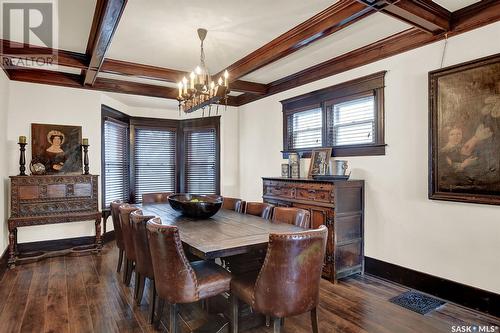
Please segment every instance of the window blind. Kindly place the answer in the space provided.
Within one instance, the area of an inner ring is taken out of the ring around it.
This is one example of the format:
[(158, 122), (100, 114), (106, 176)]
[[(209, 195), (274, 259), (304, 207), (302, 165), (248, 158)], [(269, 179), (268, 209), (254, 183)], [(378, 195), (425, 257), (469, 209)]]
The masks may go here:
[(135, 197), (136, 202), (142, 202), (142, 194), (146, 193), (161, 192), (175, 192), (176, 184), (176, 131), (167, 129), (136, 128), (135, 133), (134, 155)]
[(288, 136), (289, 140), (288, 145), (289, 149), (296, 149), (322, 146), (322, 108), (315, 108), (313, 109), (294, 113), (289, 115), (288, 126)]
[(105, 182), (104, 189), (104, 206), (109, 207), (110, 203), (115, 200), (121, 200), (128, 203), (129, 197), (129, 165), (128, 132), (128, 125), (117, 121), (109, 120), (104, 120), (104, 178)]
[(329, 138), (332, 146), (338, 146), (364, 144), (371, 144), (375, 142), (375, 96), (368, 96), (336, 104), (329, 107), (328, 113), (328, 126)]
[(184, 133), (185, 141), (184, 171), (185, 191), (189, 193), (198, 194), (216, 194), (218, 190), (217, 181), (218, 181), (217, 162), (217, 134), (215, 128), (207, 128), (205, 129), (186, 129)]

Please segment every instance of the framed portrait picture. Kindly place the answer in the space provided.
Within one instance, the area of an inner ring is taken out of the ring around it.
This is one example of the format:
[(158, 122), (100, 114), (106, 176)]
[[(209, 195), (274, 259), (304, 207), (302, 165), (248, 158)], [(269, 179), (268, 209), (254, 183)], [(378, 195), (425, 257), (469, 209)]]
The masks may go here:
[(82, 153), (81, 149), (82, 131), (82, 126), (76, 126), (56, 125), (46, 124), (32, 124), (31, 128), (32, 142), (32, 161), (44, 165), (46, 174), (82, 174)]
[(313, 149), (311, 155), (311, 161), (309, 169), (308, 176), (310, 179), (314, 175), (324, 175), (328, 174), (329, 163), (332, 151), (332, 148), (322, 148), (320, 149)]
[(436, 71), (429, 73), (430, 121), (430, 147), (429, 199), (500, 205), (500, 54)]

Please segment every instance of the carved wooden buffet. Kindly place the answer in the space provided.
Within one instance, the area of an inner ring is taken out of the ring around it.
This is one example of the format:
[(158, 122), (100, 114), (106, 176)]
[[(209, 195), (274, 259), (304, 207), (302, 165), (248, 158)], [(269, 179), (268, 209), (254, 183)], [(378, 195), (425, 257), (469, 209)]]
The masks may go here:
[(263, 178), (263, 201), (279, 206), (296, 207), (308, 210), (311, 215), (311, 228), (316, 228), (323, 224), (327, 226), (329, 231), (323, 276), (331, 281), (364, 271), (364, 180), (336, 181), (319, 181), (311, 179), (271, 178)]
[(83, 221), (95, 221), (95, 244), (90, 247), (75, 248), (64, 251), (58, 251), (58, 255), (71, 252), (86, 251), (99, 251), (101, 247), (101, 214), (98, 207), (98, 176), (92, 175), (50, 175), (45, 176), (11, 176), (11, 215), (8, 221), (9, 237), (9, 267), (14, 267), (16, 263), (37, 258), (54, 255), (54, 253), (44, 253), (31, 256), (25, 256), (18, 252), (17, 239), (18, 228), (22, 227)]

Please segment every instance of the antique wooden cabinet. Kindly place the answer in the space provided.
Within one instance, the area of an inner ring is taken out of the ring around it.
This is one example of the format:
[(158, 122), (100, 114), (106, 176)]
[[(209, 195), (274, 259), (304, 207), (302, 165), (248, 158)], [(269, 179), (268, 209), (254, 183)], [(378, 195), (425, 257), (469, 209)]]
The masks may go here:
[(323, 276), (331, 281), (364, 271), (364, 180), (336, 181), (319, 181), (311, 179), (273, 178), (263, 178), (263, 201), (279, 206), (296, 207), (306, 209), (311, 213), (311, 227), (316, 228), (323, 224), (327, 226), (329, 230), (327, 248)]
[[(79, 221), (95, 221), (96, 234), (94, 248), (85, 248), (85, 250), (101, 250), (101, 232), (100, 228), (101, 216), (98, 207), (98, 176), (92, 175), (48, 175), (46, 176), (11, 176), (11, 215), (8, 221), (9, 237), (9, 266), (13, 267), (18, 261), (33, 259), (33, 257), (19, 256), (17, 248), (17, 233), (19, 227), (49, 224), (65, 223)], [(35, 256), (39, 258), (51, 255), (46, 252)], [(76, 249), (68, 249), (67, 251), (73, 251)]]

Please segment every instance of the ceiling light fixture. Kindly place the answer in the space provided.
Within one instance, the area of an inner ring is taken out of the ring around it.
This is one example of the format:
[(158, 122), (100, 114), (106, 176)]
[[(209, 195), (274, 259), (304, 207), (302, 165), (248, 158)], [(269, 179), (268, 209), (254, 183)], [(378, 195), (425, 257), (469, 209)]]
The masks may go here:
[(178, 84), (179, 93), (177, 99), (179, 102), (179, 112), (190, 113), (200, 109), (204, 110), (208, 107), (210, 116), (212, 105), (217, 105), (217, 114), (220, 103), (227, 107), (227, 102), (229, 90), (228, 81), (229, 73), (225, 69), (223, 76), (219, 77), (216, 83), (213, 81), (205, 63), (204, 42), (207, 34), (207, 29), (197, 29), (201, 43), (200, 64), (190, 73), (189, 78), (184, 77)]

